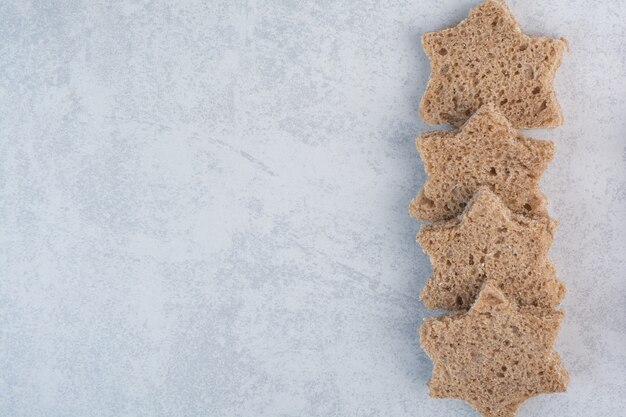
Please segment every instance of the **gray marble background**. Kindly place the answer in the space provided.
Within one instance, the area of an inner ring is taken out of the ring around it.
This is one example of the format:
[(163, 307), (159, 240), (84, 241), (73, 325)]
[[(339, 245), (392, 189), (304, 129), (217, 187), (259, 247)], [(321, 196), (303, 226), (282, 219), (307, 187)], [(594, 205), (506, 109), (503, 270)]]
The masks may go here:
[[(419, 346), (416, 329), (427, 313), (417, 298), (431, 267), (413, 240), (420, 225), (407, 216), (407, 205), (425, 180), (413, 138), (427, 128), (419, 120), (417, 108), (430, 68), (418, 41), (421, 33), (457, 23), (477, 0), (257, 1), (40, 1), (0, 1), (0, 416), (476, 416), (469, 406), (459, 401), (429, 399), (425, 388), (432, 366)], [(555, 82), (567, 122), (560, 129), (532, 132), (533, 136), (555, 140), (559, 152), (541, 182), (560, 225), (551, 255), (570, 291), (564, 305), (567, 315), (557, 345), (572, 376), (569, 393), (535, 398), (524, 404), (519, 416), (624, 416), (626, 404), (626, 42), (624, 1), (555, 0), (548, 2), (512, 0), (510, 5), (526, 33), (565, 36), (572, 45)]]

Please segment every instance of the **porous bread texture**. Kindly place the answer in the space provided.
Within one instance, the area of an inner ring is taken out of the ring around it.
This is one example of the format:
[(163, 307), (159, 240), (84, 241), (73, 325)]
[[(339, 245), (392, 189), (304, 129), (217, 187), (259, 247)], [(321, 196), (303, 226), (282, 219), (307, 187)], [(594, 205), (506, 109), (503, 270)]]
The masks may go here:
[(555, 39), (539, 36), (528, 36), (522, 33), (505, 2), (500, 0), (486, 0), (471, 11), (468, 17), (455, 27), (435, 32), (425, 33), (422, 38), (422, 45), (431, 62), (431, 72), (426, 91), (420, 104), (420, 110), (423, 120), (429, 124), (449, 124), (459, 126), (484, 103), (491, 102), (498, 104), (509, 121), (517, 128), (539, 128), (554, 127), (562, 124), (563, 118), (552, 84), (567, 44), (563, 39)]
[(481, 107), (465, 124), (460, 130), (426, 132), (418, 137), (416, 145), (424, 164), (428, 178), (421, 192), (411, 203), (409, 210), (410, 215), (421, 221), (437, 221), (451, 218), (461, 213), (467, 202), (480, 186), (486, 185), (503, 199), (509, 208), (516, 212), (534, 216), (547, 216), (545, 196), (539, 190), (540, 177), (552, 159), (555, 151), (553, 142), (530, 138), (518, 133), (494, 105), (486, 104)]
[(485, 281), (490, 280), (510, 299), (521, 305), (549, 308), (560, 304), (566, 292), (565, 285), (556, 278), (556, 270), (547, 255), (557, 226), (556, 221), (546, 218), (531, 218), (511, 212), (503, 203), (501, 199), (487, 188), (480, 188), (459, 218), (423, 226), (416, 239), (431, 259), (433, 274), (426, 283), (420, 297), (428, 309), (460, 310), (469, 308)]
[(553, 352), (553, 347), (563, 316), (563, 312), (532, 307), (519, 308), (512, 302), (492, 283), (486, 283), (479, 296), (469, 311), (465, 313), (453, 313), (425, 319), (420, 331), (420, 343), (435, 365), (429, 385), (429, 395), (435, 398), (453, 398), (466, 401), (475, 408), (485, 417), (514, 417), (522, 401), (542, 393), (565, 392), (569, 378), (558, 353)]

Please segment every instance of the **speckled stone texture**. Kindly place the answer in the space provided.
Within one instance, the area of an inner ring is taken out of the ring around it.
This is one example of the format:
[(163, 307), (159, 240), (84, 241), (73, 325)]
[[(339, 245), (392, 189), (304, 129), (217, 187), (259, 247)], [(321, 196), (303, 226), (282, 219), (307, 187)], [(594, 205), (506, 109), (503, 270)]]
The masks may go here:
[[(420, 225), (407, 215), (408, 204), (424, 184), (423, 168), (414, 147), (415, 136), (429, 128), (419, 121), (418, 108), (430, 67), (420, 45), (420, 34), (457, 24), (478, 1), (239, 1), (41, 1), (0, 1), (0, 397), (0, 417), (312, 416), (476, 416), (469, 406), (459, 401), (429, 399), (426, 384), (433, 366), (419, 346), (417, 328), (427, 314), (417, 296), (432, 271), (414, 239)], [(568, 38), (571, 48), (557, 74), (555, 86), (566, 119), (563, 126), (550, 132), (533, 130), (531, 136), (556, 141), (558, 153), (541, 180), (551, 213), (560, 223), (550, 255), (569, 291), (564, 304), (566, 316), (556, 347), (572, 377), (568, 393), (534, 398), (523, 405), (518, 416), (600, 417), (624, 415), (626, 360), (626, 116), (624, 51), (626, 3), (617, 0), (528, 2), (517, 0), (509, 4), (525, 33)]]

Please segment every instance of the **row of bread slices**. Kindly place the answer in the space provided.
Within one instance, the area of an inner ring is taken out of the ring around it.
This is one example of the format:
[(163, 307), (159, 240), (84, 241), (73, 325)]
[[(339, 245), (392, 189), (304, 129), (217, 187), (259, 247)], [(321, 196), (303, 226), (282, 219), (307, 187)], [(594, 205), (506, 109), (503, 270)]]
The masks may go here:
[(430, 78), (420, 105), (420, 112), (425, 123), (461, 126), (459, 130), (422, 133), (417, 142), (428, 176), (424, 189), (411, 204), (410, 213), (417, 219), (434, 223), (423, 226), (417, 239), (431, 259), (434, 271), (420, 296), (428, 308), (453, 310), (448, 314), (426, 319), (420, 331), (421, 344), (435, 364), (429, 384), (431, 396), (466, 400), (486, 417), (512, 417), (525, 399), (540, 393), (564, 391), (569, 377), (553, 347), (563, 313), (554, 309), (563, 299), (565, 290), (547, 256), (557, 224), (547, 216), (545, 196), (539, 191), (539, 178), (554, 155), (554, 146), (551, 142), (532, 139), (519, 134), (514, 128), (543, 128), (561, 125), (563, 118), (552, 84), (567, 44), (563, 39), (524, 35), (504, 0), (485, 0), (470, 11), (469, 16), (454, 27), (423, 34), (422, 44), (431, 64)]

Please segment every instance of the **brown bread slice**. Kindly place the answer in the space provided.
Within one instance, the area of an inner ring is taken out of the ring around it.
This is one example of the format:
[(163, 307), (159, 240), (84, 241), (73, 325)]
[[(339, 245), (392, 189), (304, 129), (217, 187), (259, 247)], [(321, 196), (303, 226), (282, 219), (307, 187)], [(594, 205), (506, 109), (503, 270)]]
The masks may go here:
[(516, 128), (554, 127), (562, 124), (563, 117), (553, 89), (553, 80), (567, 46), (566, 41), (537, 36), (528, 36), (522, 33), (504, 0), (486, 0), (470, 12), (469, 17), (454, 27), (436, 32), (425, 33), (422, 38), (422, 45), (431, 62), (431, 73), (427, 88), (420, 105), (420, 111), (425, 122), (429, 124), (450, 124), (459, 126), (484, 103), (493, 102), (499, 105), (506, 116)]
[(513, 211), (536, 216), (546, 216), (546, 198), (539, 190), (539, 179), (553, 157), (555, 149), (553, 142), (535, 139), (519, 134), (493, 105), (487, 104), (479, 109), (460, 130), (426, 132), (417, 139), (416, 144), (424, 163), (428, 178), (421, 192), (411, 203), (409, 211), (412, 216), (421, 221), (436, 221), (450, 218), (458, 215), (479, 186), (487, 185), (504, 200)]
[(467, 401), (485, 417), (514, 417), (522, 401), (542, 393), (565, 392), (569, 378), (558, 353), (553, 352), (553, 347), (563, 316), (563, 312), (530, 307), (519, 308), (491, 283), (487, 283), (469, 311), (465, 313), (453, 313), (425, 319), (420, 331), (420, 343), (435, 365), (429, 385), (429, 396), (436, 398), (453, 398)]
[(423, 226), (416, 239), (430, 258), (433, 268), (433, 273), (423, 290), (420, 297), (428, 309), (460, 310), (469, 308), (486, 279), (492, 280), (509, 299), (522, 305), (553, 307), (561, 303), (566, 291), (564, 284), (556, 279), (556, 270), (546, 255), (552, 243), (557, 222), (546, 218), (531, 218), (511, 212), (496, 195), (486, 188), (481, 187), (460, 217)]

